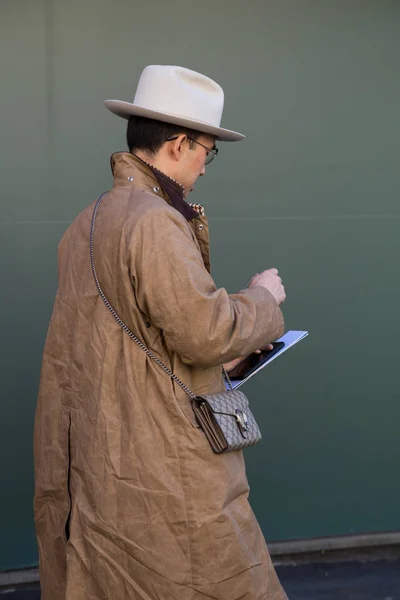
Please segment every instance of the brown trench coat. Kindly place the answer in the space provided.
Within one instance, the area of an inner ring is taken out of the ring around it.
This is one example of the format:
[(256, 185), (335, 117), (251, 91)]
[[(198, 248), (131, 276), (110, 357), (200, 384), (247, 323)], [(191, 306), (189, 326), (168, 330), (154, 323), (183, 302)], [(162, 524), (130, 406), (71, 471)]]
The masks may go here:
[[(198, 600), (208, 598), (223, 600), (282, 600), (286, 598), (274, 571), (262, 533), (248, 502), (248, 488), (242, 452), (215, 455), (195, 420), (187, 395), (120, 329), (98, 295), (92, 275), (89, 256), (89, 235), (93, 204), (78, 216), (64, 235), (59, 247), (59, 285), (45, 347), (35, 425), (35, 522), (39, 546), (42, 600)], [(96, 222), (94, 253), (100, 283), (114, 308), (133, 331), (195, 392), (212, 393), (222, 389), (221, 364), (252, 351), (283, 333), (283, 316), (273, 297), (261, 286), (232, 295), (216, 287), (209, 273), (209, 242), (207, 221), (184, 202), (179, 185), (127, 152), (113, 155), (114, 187), (103, 200)]]

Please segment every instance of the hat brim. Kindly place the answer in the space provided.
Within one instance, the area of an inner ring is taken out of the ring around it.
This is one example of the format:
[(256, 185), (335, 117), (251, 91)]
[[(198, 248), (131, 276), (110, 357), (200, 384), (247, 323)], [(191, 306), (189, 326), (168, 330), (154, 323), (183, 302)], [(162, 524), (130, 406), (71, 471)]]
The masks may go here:
[(191, 120), (181, 116), (167, 113), (162, 113), (144, 108), (127, 102), (116, 100), (107, 100), (103, 103), (112, 113), (120, 117), (127, 119), (131, 116), (135, 115), (174, 124), (179, 125), (214, 136), (217, 140), (229, 142), (239, 141), (243, 140), (246, 136), (237, 132), (213, 126), (207, 123), (200, 121)]

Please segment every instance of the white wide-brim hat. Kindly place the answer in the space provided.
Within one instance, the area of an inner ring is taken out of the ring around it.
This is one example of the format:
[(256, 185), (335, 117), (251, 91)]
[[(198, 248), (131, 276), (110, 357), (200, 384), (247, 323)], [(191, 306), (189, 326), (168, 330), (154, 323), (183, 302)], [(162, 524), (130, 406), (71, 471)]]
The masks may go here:
[(222, 128), (220, 126), (224, 102), (224, 93), (220, 85), (211, 79), (197, 72), (178, 66), (168, 66), (152, 65), (145, 68), (140, 77), (133, 103), (116, 100), (106, 100), (105, 104), (108, 109), (115, 114), (126, 119), (133, 115), (144, 117), (178, 125), (211, 135), (222, 141), (241, 141), (245, 136), (237, 132)]

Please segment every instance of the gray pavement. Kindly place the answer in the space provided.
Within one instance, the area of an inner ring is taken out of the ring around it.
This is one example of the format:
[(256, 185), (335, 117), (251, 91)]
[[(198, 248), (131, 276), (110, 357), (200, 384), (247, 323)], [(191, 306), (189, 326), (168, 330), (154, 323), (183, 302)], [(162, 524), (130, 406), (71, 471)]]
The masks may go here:
[[(278, 574), (287, 592), (289, 600), (400, 600), (400, 560), (380, 560), (381, 561), (328, 563), (318, 563), (302, 565), (288, 565), (277, 567)], [(4, 600), (40, 600), (40, 591), (37, 586), (25, 589), (13, 590), (0, 590), (0, 594)]]
[(277, 567), (278, 573), (290, 600), (400, 600), (400, 560), (384, 561), (310, 564), (306, 565)]

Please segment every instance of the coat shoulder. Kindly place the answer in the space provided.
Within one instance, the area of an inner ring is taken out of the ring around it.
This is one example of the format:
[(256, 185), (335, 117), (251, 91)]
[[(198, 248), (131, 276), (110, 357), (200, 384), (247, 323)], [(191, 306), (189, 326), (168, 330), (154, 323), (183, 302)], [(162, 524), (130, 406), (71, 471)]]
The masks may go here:
[(187, 232), (191, 232), (187, 221), (183, 215), (162, 198), (143, 190), (131, 191), (127, 201), (127, 208), (124, 226), (125, 231), (128, 232), (137, 227), (147, 230), (149, 225), (156, 227), (156, 229), (167, 228), (171, 226), (177, 226)]

